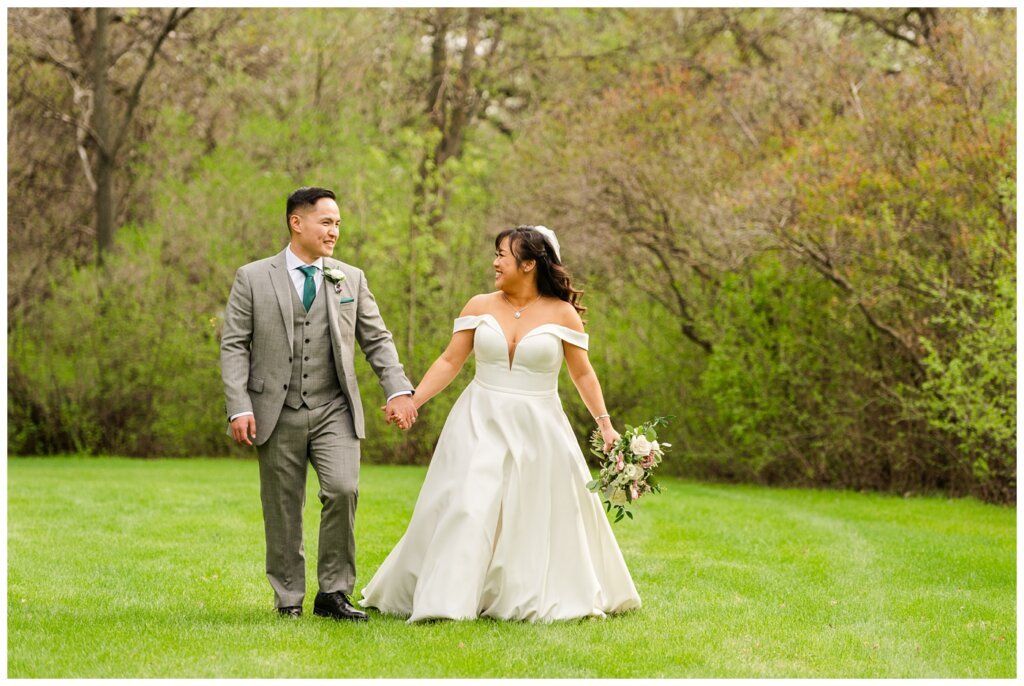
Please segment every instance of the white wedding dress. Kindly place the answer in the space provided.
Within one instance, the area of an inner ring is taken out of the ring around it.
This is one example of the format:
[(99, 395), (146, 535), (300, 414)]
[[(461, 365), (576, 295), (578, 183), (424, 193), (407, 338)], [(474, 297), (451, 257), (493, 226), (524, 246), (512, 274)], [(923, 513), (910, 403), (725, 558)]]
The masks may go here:
[(541, 324), (522, 337), (510, 361), (505, 333), (492, 315), (458, 317), (454, 331), (474, 329), (476, 376), (453, 406), (440, 436), (406, 532), (362, 592), (361, 605), (409, 618), (410, 622), (435, 618), (467, 619), (480, 616), (545, 622), (618, 612), (638, 607), (641, 603), (598, 496), (585, 488), (591, 476), (557, 394), (557, 380), (563, 359), (563, 341), (587, 349), (587, 335), (556, 324)]

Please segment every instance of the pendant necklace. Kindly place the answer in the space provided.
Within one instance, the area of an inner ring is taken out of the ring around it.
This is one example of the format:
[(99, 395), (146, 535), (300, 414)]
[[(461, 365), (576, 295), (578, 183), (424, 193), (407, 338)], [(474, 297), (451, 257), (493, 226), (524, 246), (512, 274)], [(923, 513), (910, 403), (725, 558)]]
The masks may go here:
[(502, 292), (502, 296), (505, 301), (511, 306), (514, 311), (514, 318), (518, 320), (521, 316), (521, 312), (541, 298), (541, 295), (539, 294), (536, 299), (521, 308), (517, 310), (505, 294), (506, 293)]

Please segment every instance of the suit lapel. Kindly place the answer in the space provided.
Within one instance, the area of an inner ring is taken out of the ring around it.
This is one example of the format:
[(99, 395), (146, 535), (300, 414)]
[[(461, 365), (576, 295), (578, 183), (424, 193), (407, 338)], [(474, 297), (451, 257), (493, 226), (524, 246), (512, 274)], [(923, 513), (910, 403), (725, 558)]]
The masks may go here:
[[(334, 284), (325, 277), (321, 287), (321, 291), (318, 297), (322, 296), (327, 298), (327, 304), (329, 323), (332, 339), (332, 343), (335, 349), (336, 353), (340, 351), (342, 338), (341, 336), (339, 310), (338, 296), (335, 290)], [(325, 257), (323, 264), (324, 268), (327, 269), (337, 266), (329, 262)]]
[(292, 345), (293, 337), (294, 319), (292, 299), (289, 289), (295, 288), (288, 274), (284, 250), (271, 261), (270, 277), (280, 308), (287, 334), (287, 339), (290, 347)]

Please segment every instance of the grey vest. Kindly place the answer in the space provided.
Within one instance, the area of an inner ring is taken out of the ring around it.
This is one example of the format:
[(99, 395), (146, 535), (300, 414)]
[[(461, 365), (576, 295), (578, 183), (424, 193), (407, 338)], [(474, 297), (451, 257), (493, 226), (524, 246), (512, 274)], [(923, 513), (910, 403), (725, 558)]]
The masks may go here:
[(339, 397), (342, 393), (334, 361), (326, 301), (329, 296), (325, 291), (328, 285), (325, 281), (307, 313), (294, 288), (289, 288), (293, 302), (294, 331), (292, 345), (292, 370), (285, 402), (288, 407), (298, 409), (304, 404), (310, 408), (319, 407)]

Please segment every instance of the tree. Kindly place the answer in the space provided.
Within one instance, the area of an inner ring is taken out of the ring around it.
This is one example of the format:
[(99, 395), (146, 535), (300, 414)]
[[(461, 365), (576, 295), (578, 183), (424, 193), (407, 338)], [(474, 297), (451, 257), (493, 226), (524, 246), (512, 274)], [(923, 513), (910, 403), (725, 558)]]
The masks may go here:
[[(11, 12), (16, 26), (25, 42), (17, 47), (26, 51), (22, 56), (57, 69), (67, 81), (72, 93), (73, 109), (54, 108), (49, 111), (74, 129), (76, 148), (84, 178), (93, 196), (96, 262), (100, 263), (113, 245), (116, 221), (115, 175), (141, 99), (143, 87), (153, 71), (162, 46), (192, 9), (112, 10), (105, 8), (69, 8), (59, 11), (66, 22), (55, 34), (49, 23), (53, 19), (51, 11)], [(56, 37), (61, 34), (69, 36), (70, 50), (57, 48), (61, 43)]]

